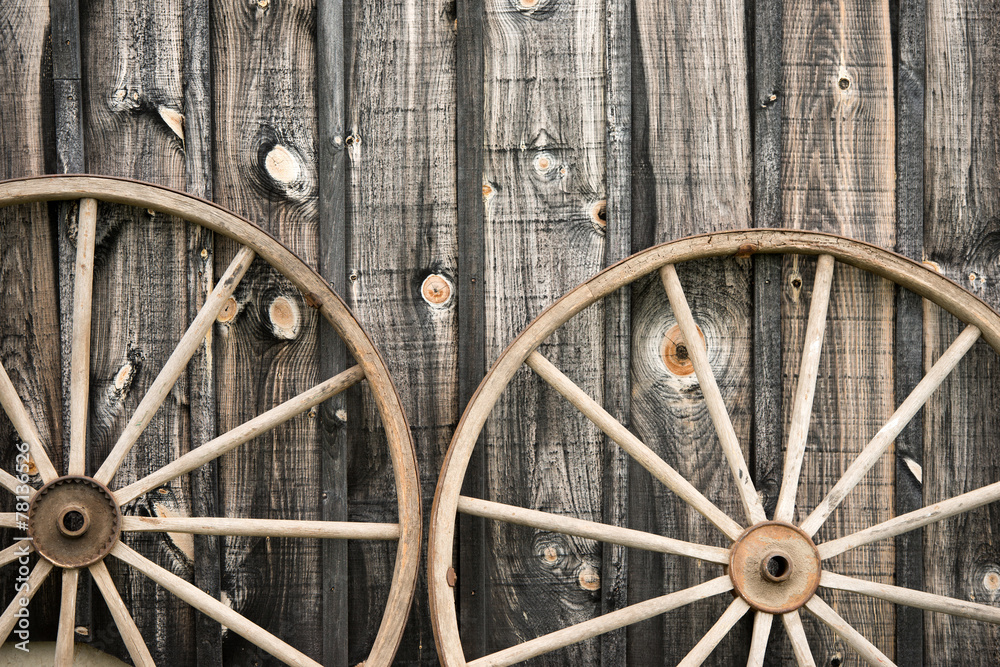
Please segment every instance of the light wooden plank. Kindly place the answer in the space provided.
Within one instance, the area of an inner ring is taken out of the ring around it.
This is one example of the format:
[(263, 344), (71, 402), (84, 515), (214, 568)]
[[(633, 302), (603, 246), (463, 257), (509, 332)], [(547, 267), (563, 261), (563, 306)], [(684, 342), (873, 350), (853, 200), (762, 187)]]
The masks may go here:
[[(891, 250), (896, 243), (893, 45), (889, 3), (860, 0), (785, 0), (783, 7), (783, 111), (782, 169), (783, 227), (825, 231), (850, 236)], [(824, 346), (830, 353), (821, 357), (808, 452), (803, 463), (796, 506), (806, 512), (818, 504), (861, 449), (890, 417), (894, 409), (894, 289), (887, 281), (838, 265), (833, 285)], [(878, 465), (817, 535), (819, 542), (854, 531), (890, 516), (894, 500), (893, 460), (886, 458)], [(795, 377), (805, 332), (814, 261), (810, 258), (786, 256), (782, 280), (783, 346), (794, 353), (784, 356), (785, 377)], [(894, 607), (883, 602), (831, 593), (831, 601), (860, 631), (881, 646), (892, 646), (895, 632)], [(851, 576), (874, 572), (890, 579), (895, 557), (892, 543), (884, 543), (856, 552), (837, 565)], [(815, 656), (831, 656), (842, 643), (824, 626), (812, 624), (809, 640)], [(795, 384), (786, 382), (786, 407)], [(805, 513), (797, 513), (794, 522), (802, 521)]]
[[(922, 207), (923, 238), (922, 259), (994, 308), (1000, 310), (1000, 297), (994, 288), (1000, 280), (996, 221), (1000, 215), (1000, 175), (996, 153), (1000, 100), (991, 92), (1000, 88), (1000, 48), (995, 37), (1000, 4), (995, 0), (932, 0), (910, 5), (909, 10), (924, 13), (913, 18), (924, 32), (925, 69), (922, 131), (913, 133), (922, 146), (924, 169)], [(920, 467), (924, 504), (931, 504), (1000, 480), (1000, 389), (1000, 360), (994, 350), (978, 344), (924, 409), (924, 454)], [(1000, 506), (994, 505), (924, 528), (921, 543), (924, 575), (922, 585), (892, 582), (961, 599), (975, 594), (977, 601), (996, 600), (993, 576), (1000, 571)], [(924, 614), (925, 660), (974, 667), (988, 667), (1000, 653), (1000, 628), (960, 618), (936, 614)], [(964, 325), (935, 307), (924, 309), (923, 334), (925, 364), (943, 351)]]
[(90, 382), (91, 332), (93, 305), (93, 277), (98, 203), (95, 199), (85, 198), (79, 202), (77, 233), (77, 250), (74, 268), (70, 388), (70, 448), (67, 472), (71, 475), (84, 475), (86, 471), (86, 446)]

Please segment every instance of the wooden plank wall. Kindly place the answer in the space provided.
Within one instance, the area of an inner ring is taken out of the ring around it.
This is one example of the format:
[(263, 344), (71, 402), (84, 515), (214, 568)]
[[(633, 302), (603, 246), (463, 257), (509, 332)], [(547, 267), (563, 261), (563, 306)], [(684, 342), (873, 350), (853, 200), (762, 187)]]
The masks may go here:
[[(287, 0), (112, 0), (15, 0), (0, 8), (0, 177), (82, 170), (150, 180), (214, 199), (255, 221), (324, 273), (372, 335), (396, 382), (416, 441), (426, 513), (453, 427), (489, 364), (539, 312), (579, 281), (635, 250), (688, 234), (739, 227), (779, 226), (844, 233), (924, 261), (1000, 308), (1000, 192), (998, 0), (710, 0), (695, 3), (585, 0)], [(467, 656), (478, 656), (719, 573), (715, 566), (470, 518), (458, 530), (459, 610)], [(327, 665), (363, 661), (381, 616), (394, 557), (392, 544), (148, 536), (133, 545)], [(494, 410), (467, 476), (466, 494), (722, 545), (717, 531), (638, 468), (530, 371), (523, 368)], [(101, 206), (98, 234), (91, 467), (106, 452), (234, 250), (234, 244), (139, 211)], [(395, 513), (390, 474), (372, 398), (360, 388), (185, 479), (140, 498), (129, 512), (164, 515), (231, 513), (286, 518), (384, 520)], [(728, 512), (741, 510), (690, 367), (663, 359), (676, 324), (659, 281), (648, 278), (582, 314), (542, 345), (541, 352)], [(343, 367), (344, 356), (292, 288), (259, 262), (118, 476), (127, 481)], [(679, 272), (766, 508), (773, 509), (815, 266), (813, 259), (751, 259), (699, 262)], [(800, 498), (814, 505), (960, 329), (954, 319), (881, 281), (838, 266)], [(981, 342), (821, 532), (823, 540), (935, 500), (1000, 478), (1000, 360)], [(0, 359), (32, 404), (53, 457), (62, 458), (65, 365), (75, 225), (73, 206), (22, 208), (0, 213)], [(837, 558), (842, 572), (994, 604), (1000, 603), (1000, 511), (996, 507)], [(898, 664), (995, 664), (1000, 661), (1000, 630), (853, 596), (822, 595)], [(114, 573), (158, 664), (272, 664), (256, 647), (195, 614), (140, 576), (116, 569)], [(722, 597), (538, 658), (532, 665), (660, 665), (679, 661), (727, 606)], [(83, 579), (79, 639), (125, 656), (107, 609)], [(396, 663), (437, 665), (422, 582)], [(817, 665), (860, 665), (844, 643), (804, 614)], [(745, 660), (751, 624), (743, 622), (705, 664), (730, 665)], [(791, 650), (776, 624), (768, 665), (788, 664)], [(55, 584), (40, 601), (40, 627), (54, 628)], [(11, 424), (0, 417), (0, 440), (14, 442)]]

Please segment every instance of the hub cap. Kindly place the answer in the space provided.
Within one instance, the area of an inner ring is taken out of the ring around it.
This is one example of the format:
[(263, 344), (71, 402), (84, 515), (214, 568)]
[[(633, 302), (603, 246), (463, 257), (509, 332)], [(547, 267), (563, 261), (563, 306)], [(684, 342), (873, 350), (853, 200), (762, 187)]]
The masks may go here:
[(106, 556), (118, 540), (121, 527), (121, 515), (112, 493), (103, 485), (88, 477), (66, 476), (54, 480), (40, 489), (32, 498), (28, 515), (28, 532), (37, 551), (55, 565), (67, 568), (80, 568), (93, 564)]
[(803, 531), (787, 523), (771, 521), (759, 523), (746, 531), (732, 546), (729, 572), (738, 594), (754, 608), (760, 611), (779, 614), (789, 612), (799, 608), (812, 597), (818, 587), (821, 571), (819, 554), (814, 543)]

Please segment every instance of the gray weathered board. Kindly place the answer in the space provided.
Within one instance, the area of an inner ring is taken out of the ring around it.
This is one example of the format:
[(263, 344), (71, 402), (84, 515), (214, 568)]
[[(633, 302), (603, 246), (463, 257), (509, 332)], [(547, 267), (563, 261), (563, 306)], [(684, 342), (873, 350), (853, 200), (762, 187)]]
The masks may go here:
[[(682, 235), (733, 227), (782, 226), (846, 233), (927, 262), (1000, 307), (1000, 60), (998, 0), (705, 0), (701, 2), (554, 0), (219, 1), (189, 0), (14, 0), (0, 6), (0, 177), (82, 170), (150, 180), (212, 198), (261, 225), (322, 271), (343, 295), (382, 351), (407, 409), (421, 467), (426, 508), (454, 425), (490, 362), (536, 314), (577, 282), (634, 250)], [(459, 530), (460, 616), (470, 658), (701, 579), (707, 574), (688, 561), (470, 518)], [(307, 541), (149, 536), (137, 547), (328, 665), (361, 661), (382, 613), (393, 556), (389, 545), (352, 543), (344, 550)], [(101, 207), (96, 278), (93, 451), (106, 451), (233, 249), (232, 244), (146, 213)], [(709, 541), (718, 539), (706, 523), (614, 452), (595, 429), (525, 369), (489, 420), (465, 490), (491, 499)], [(138, 500), (135, 512), (375, 519), (393, 513), (389, 471), (369, 397), (360, 390), (180, 483)], [(773, 508), (781, 467), (781, 448), (812, 284), (811, 260), (698, 263), (680, 272), (766, 505)], [(546, 343), (545, 354), (724, 508), (739, 509), (693, 375), (667, 373), (658, 355), (674, 320), (657, 281), (641, 281), (604, 305), (586, 312)], [(258, 264), (249, 273), (207, 350), (195, 358), (120, 476), (166, 460), (345, 363), (288, 287)], [(954, 320), (875, 279), (842, 269), (836, 277), (801, 497), (814, 503), (958, 330)], [(937, 499), (956, 478), (969, 490), (1000, 477), (1000, 361), (981, 343), (910, 428), (821, 533), (821, 539)], [(72, 208), (34, 206), (0, 216), (0, 359), (30, 402), (46, 443), (59, 460), (64, 436), (61, 383), (73, 244)], [(1000, 599), (1000, 513), (991, 508), (839, 559), (847, 572), (996, 605)], [(1000, 630), (844, 595), (829, 600), (899, 664), (996, 664), (1000, 659)], [(115, 572), (157, 662), (202, 665), (268, 663), (253, 646), (204, 621), (147, 581)], [(725, 608), (720, 598), (536, 659), (535, 664), (672, 665)], [(396, 662), (409, 665), (437, 664), (422, 586)], [(81, 640), (124, 656), (106, 609), (81, 586)], [(857, 665), (849, 648), (804, 615), (818, 664)], [(733, 664), (746, 654), (749, 625), (743, 624), (712, 655), (712, 664)], [(54, 634), (52, 583), (39, 602), (38, 638)], [(302, 318), (294, 332), (267, 318), (279, 298)], [(787, 642), (776, 628), (770, 665), (789, 659)], [(14, 431), (0, 418), (0, 440), (11, 443)]]

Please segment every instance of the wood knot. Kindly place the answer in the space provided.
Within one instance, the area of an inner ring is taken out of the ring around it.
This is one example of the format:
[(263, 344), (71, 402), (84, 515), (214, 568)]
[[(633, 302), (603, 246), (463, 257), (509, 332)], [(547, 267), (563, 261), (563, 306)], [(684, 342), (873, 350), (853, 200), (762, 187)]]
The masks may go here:
[(285, 147), (281, 145), (274, 145), (266, 155), (264, 160), (265, 168), (269, 176), (276, 181), (281, 183), (288, 184), (292, 183), (299, 179), (301, 170), (296, 156)]
[(600, 574), (592, 567), (588, 565), (581, 569), (578, 577), (578, 581), (581, 588), (590, 591), (595, 591), (599, 590), (601, 586)]
[[(693, 373), (694, 369), (689, 350), (679, 326), (675, 324), (667, 330), (663, 340), (662, 355), (668, 371), (677, 376), (687, 376)], [(699, 326), (698, 331), (704, 345), (706, 341), (703, 332)]]
[(453, 291), (451, 282), (444, 276), (440, 274), (431, 274), (426, 277), (423, 282), (421, 288), (421, 293), (424, 300), (431, 306), (437, 308), (442, 308), (449, 303)]
[(235, 298), (230, 297), (223, 306), (217, 317), (217, 322), (222, 323), (227, 323), (233, 320), (239, 311), (239, 306)]
[(269, 308), (269, 315), (272, 331), (275, 337), (287, 340), (292, 340), (296, 338), (300, 329), (300, 317), (297, 303), (285, 296), (279, 296), (272, 301)]
[(606, 228), (607, 222), (607, 217), (606, 200), (601, 200), (592, 205), (590, 214), (592, 221), (596, 227), (602, 230)]
[(740, 245), (736, 253), (736, 258), (745, 258), (749, 257), (754, 254), (757, 250), (757, 246), (751, 243), (748, 243)]
[(993, 571), (986, 573), (983, 580), (983, 585), (986, 590), (990, 592), (996, 592), (1000, 587), (1000, 573)]

